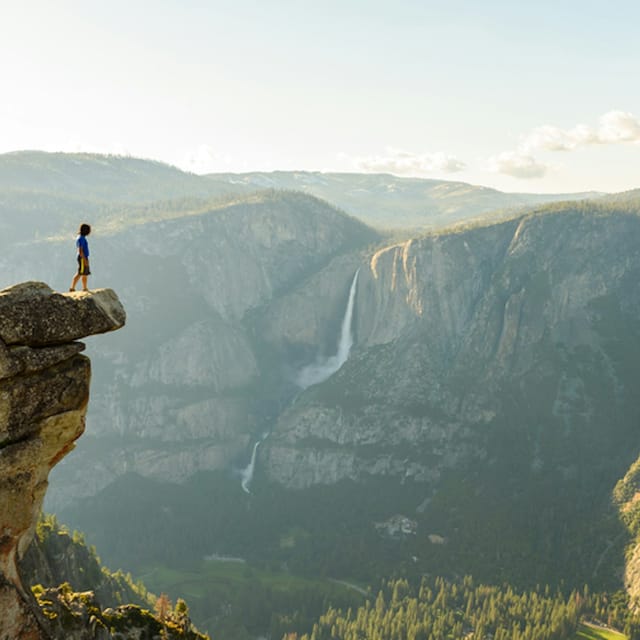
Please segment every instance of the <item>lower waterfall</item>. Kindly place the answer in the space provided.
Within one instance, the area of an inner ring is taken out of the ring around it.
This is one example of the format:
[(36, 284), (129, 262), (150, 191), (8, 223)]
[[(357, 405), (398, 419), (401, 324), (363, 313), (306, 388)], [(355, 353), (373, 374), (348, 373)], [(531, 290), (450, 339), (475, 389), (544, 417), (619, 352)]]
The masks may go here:
[(240, 473), (241, 477), (241, 484), (242, 488), (246, 493), (250, 493), (249, 487), (253, 479), (254, 472), (258, 446), (261, 444), (262, 440), (258, 440), (255, 444), (253, 450), (251, 458), (249, 463), (246, 468), (242, 469)]

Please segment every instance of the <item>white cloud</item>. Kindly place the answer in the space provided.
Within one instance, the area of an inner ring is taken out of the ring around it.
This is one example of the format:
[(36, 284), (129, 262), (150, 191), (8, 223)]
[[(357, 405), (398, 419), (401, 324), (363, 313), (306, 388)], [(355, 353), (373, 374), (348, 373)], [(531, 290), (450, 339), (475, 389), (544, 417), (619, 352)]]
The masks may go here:
[(580, 146), (600, 144), (613, 144), (633, 142), (640, 143), (640, 120), (630, 113), (617, 110), (612, 110), (601, 116), (597, 127), (579, 124), (570, 129), (563, 129), (549, 125), (545, 125), (534, 129), (522, 139), (519, 149), (522, 152), (530, 153), (536, 150), (553, 151), (565, 151), (572, 150)]
[(390, 173), (398, 175), (417, 176), (437, 172), (452, 173), (461, 171), (466, 168), (466, 164), (454, 156), (440, 152), (419, 154), (397, 149), (387, 148), (385, 155), (379, 155), (353, 158), (353, 162), (358, 169), (365, 172)]
[(549, 167), (543, 163), (539, 162), (531, 155), (517, 151), (507, 151), (500, 154), (489, 159), (489, 169), (494, 172), (507, 174), (517, 178), (528, 179), (542, 178), (546, 174)]
[(572, 149), (575, 145), (567, 131), (549, 125), (545, 125), (534, 129), (524, 138), (519, 148), (524, 152), (529, 152), (535, 150), (564, 151)]
[(631, 113), (619, 111), (611, 111), (600, 117), (600, 126), (598, 134), (601, 143), (640, 142), (640, 119), (635, 118)]
[(630, 113), (617, 110), (612, 110), (601, 116), (595, 128), (581, 123), (567, 130), (551, 125), (538, 126), (521, 138), (520, 143), (515, 151), (506, 151), (489, 159), (489, 167), (492, 171), (526, 179), (541, 178), (547, 173), (551, 166), (540, 161), (534, 156), (535, 152), (549, 152), (570, 151), (583, 146), (628, 143), (640, 143), (640, 120)]

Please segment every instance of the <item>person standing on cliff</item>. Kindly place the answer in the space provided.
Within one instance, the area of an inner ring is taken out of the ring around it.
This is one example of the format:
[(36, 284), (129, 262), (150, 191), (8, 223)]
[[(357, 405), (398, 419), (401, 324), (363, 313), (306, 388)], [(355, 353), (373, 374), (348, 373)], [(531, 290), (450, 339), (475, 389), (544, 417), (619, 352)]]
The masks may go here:
[(74, 292), (79, 279), (82, 279), (82, 291), (89, 291), (87, 284), (87, 278), (91, 273), (89, 263), (89, 248), (87, 238), (91, 231), (90, 225), (83, 222), (80, 226), (76, 240), (78, 268), (78, 270), (72, 281), (69, 291)]

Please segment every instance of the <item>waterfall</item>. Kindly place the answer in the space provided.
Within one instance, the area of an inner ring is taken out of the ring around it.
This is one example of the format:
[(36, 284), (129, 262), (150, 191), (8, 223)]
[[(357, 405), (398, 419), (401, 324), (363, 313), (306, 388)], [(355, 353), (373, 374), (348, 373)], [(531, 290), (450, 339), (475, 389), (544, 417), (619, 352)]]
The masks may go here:
[(249, 463), (245, 469), (241, 470), (240, 474), (241, 476), (241, 484), (242, 488), (246, 493), (250, 493), (249, 487), (253, 479), (254, 472), (258, 446), (261, 444), (262, 440), (258, 440), (255, 444), (253, 450), (251, 458)]
[(298, 375), (297, 384), (304, 389), (310, 386), (324, 381), (341, 368), (348, 358), (353, 342), (352, 321), (359, 270), (358, 268), (351, 283), (347, 305), (343, 319), (336, 354), (327, 358), (318, 359), (316, 362), (303, 368)]
[[(348, 358), (353, 344), (352, 324), (359, 269), (355, 273), (351, 284), (346, 308), (341, 327), (336, 354), (330, 357), (319, 359), (314, 363), (303, 368), (298, 375), (297, 384), (304, 389), (312, 385), (317, 384), (325, 380), (341, 368)], [(246, 493), (250, 493), (250, 488), (253, 478), (259, 445), (269, 436), (268, 432), (262, 435), (254, 444), (251, 457), (247, 466), (240, 470), (241, 486)]]

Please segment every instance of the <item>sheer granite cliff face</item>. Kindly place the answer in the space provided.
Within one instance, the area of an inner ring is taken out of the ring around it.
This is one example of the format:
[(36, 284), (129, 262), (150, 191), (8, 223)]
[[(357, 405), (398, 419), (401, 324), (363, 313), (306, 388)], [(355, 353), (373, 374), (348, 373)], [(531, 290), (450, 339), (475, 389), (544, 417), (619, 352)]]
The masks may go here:
[[(295, 488), (384, 475), (434, 486), (445, 471), (495, 457), (495, 447), (487, 438), (504, 430), (528, 443), (526, 466), (535, 473), (567, 466), (558, 452), (581, 446), (616, 457), (615, 446), (623, 450), (633, 439), (637, 423), (633, 391), (640, 366), (637, 362), (640, 255), (637, 250), (640, 220), (636, 215), (602, 215), (570, 211), (566, 213), (527, 216), (496, 225), (425, 237), (383, 248), (361, 265), (353, 326), (356, 342), (350, 357), (341, 370), (324, 383), (308, 389), (280, 415), (275, 429), (261, 450), (261, 465), (271, 479)], [(318, 341), (318, 335), (300, 333), (305, 319), (296, 318), (300, 295), (279, 302), (280, 342)], [(565, 473), (577, 474), (583, 460), (573, 460)], [(330, 306), (319, 295), (315, 306)]]
[(125, 313), (115, 293), (107, 288), (88, 293), (57, 294), (44, 283), (28, 282), (0, 291), (0, 613), (0, 638), (23, 640), (49, 637), (40, 620), (37, 607), (31, 595), (22, 584), (17, 565), (30, 544), (46, 490), (49, 472), (74, 446), (75, 441), (83, 432), (90, 385), (90, 360), (79, 353), (85, 348), (77, 339), (93, 334), (116, 330), (124, 325)]

